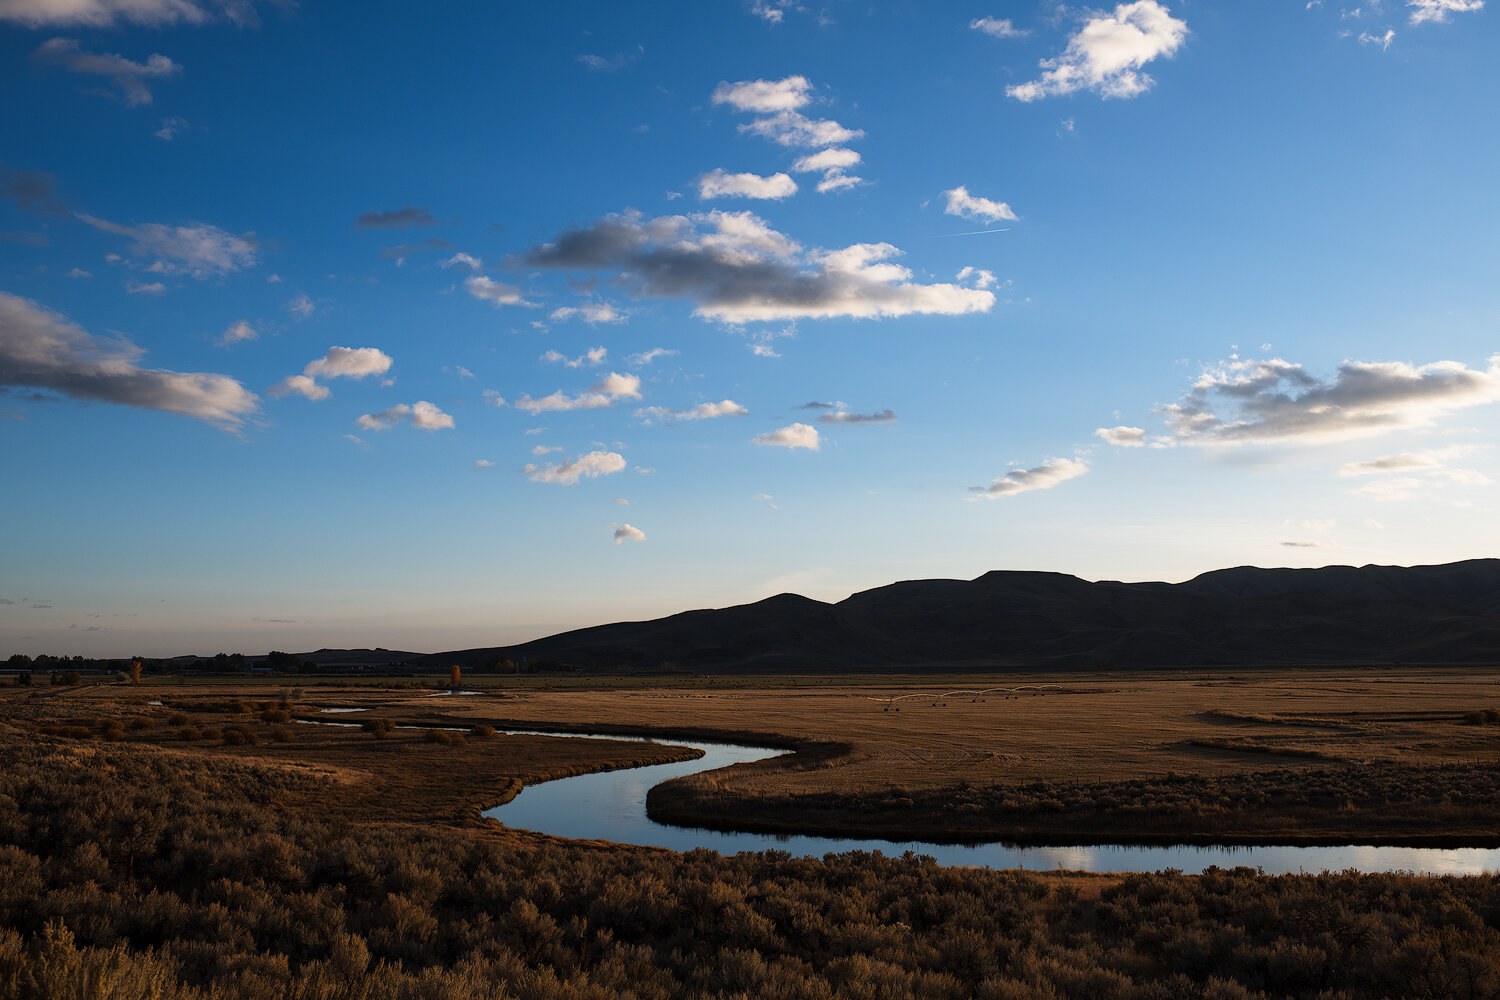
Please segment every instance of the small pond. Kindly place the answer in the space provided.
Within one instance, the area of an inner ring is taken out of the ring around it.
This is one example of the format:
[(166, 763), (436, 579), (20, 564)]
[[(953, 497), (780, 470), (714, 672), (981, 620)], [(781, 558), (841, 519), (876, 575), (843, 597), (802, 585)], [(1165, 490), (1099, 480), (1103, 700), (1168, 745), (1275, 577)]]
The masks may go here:
[[(908, 850), (932, 857), (944, 865), (1041, 870), (1062, 869), (1102, 872), (1152, 871), (1170, 868), (1197, 874), (1209, 867), (1249, 866), (1271, 874), (1352, 870), (1371, 872), (1402, 871), (1437, 874), (1476, 874), (1500, 870), (1500, 849), (1470, 848), (1445, 849), (1380, 846), (1131, 846), (1019, 847), (1005, 844), (955, 845), (881, 840), (718, 832), (663, 825), (646, 817), (645, 796), (652, 786), (679, 776), (784, 754), (788, 751), (736, 745), (657, 740), (661, 743), (701, 747), (706, 755), (696, 760), (570, 777), (527, 787), (511, 802), (484, 813), (507, 826), (576, 839), (597, 839), (683, 851), (705, 848), (728, 854), (744, 851), (777, 850), (803, 857), (858, 850), (898, 855)], [(587, 734), (539, 733), (543, 735), (576, 738)]]

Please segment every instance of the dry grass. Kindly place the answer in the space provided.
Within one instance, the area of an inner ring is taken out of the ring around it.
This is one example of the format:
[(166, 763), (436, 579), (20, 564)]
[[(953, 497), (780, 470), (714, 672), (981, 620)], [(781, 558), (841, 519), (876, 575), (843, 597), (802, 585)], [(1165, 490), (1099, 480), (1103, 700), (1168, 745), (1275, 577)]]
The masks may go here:
[[(1500, 764), (1500, 742), (1493, 727), (1466, 724), (1465, 715), (1500, 701), (1500, 675), (1483, 670), (1415, 669), (1281, 670), (1130, 675), (977, 676), (935, 685), (918, 678), (854, 678), (817, 684), (716, 685), (702, 678), (660, 679), (654, 687), (551, 690), (488, 690), (476, 696), (431, 697), (424, 691), (324, 685), (288, 709), (296, 717), (355, 723), (355, 728), (296, 725), (296, 742), (280, 744), (249, 710), (286, 693), (272, 687), (174, 684), (79, 689), (31, 701), (39, 724), (87, 720), (96, 734), (193, 752), (247, 754), (269, 761), (317, 765), (342, 775), (351, 795), (337, 808), (352, 816), (398, 813), (413, 818), (449, 818), (501, 800), (510, 783), (623, 765), (643, 753), (639, 746), (529, 736), (437, 742), (419, 730), (397, 729), (378, 741), (356, 727), (376, 719), (483, 734), (485, 726), (635, 728), (653, 731), (759, 733), (824, 749), (717, 774), (714, 782), (732, 800), (889, 794), (892, 788), (930, 794), (950, 788), (1117, 782), (1178, 777), (1220, 778), (1254, 772), (1388, 765)], [(247, 727), (263, 737), (255, 747), (194, 743), (168, 724), (185, 711), (205, 736), (215, 728)], [(123, 733), (107, 721), (141, 717), (158, 725)], [(364, 708), (364, 713), (320, 714), (319, 707)], [(656, 747), (651, 759), (668, 759), (670, 750)]]

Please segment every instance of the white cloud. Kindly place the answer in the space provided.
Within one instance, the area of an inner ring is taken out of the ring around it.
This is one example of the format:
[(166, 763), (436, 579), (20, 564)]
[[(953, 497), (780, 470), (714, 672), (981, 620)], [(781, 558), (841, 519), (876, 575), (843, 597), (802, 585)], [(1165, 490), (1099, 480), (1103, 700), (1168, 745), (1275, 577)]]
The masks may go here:
[(534, 304), (524, 299), (521, 291), (518, 287), (495, 281), (483, 275), (474, 275), (464, 280), (464, 286), (471, 296), (481, 300), (488, 301), (497, 308), (506, 305), (534, 306)]
[(999, 19), (987, 16), (972, 20), (969, 26), (972, 30), (976, 30), (996, 38), (1003, 39), (1017, 38), (1026, 36), (1029, 32), (1015, 28), (1010, 19)]
[(487, 404), (499, 407), (506, 406), (506, 400), (498, 391), (491, 389), (485, 389), (482, 393), (482, 397)]
[(1305, 372), (1301, 366), (1277, 358), (1264, 361), (1234, 359), (1205, 371), (1182, 401), (1162, 408), (1172, 440), (1189, 444), (1239, 444), (1301, 440), (1336, 440), (1376, 435), (1396, 430), (1429, 426), (1436, 417), (1454, 410), (1500, 400), (1500, 356), (1491, 356), (1487, 370), (1471, 370), (1459, 362), (1440, 361), (1420, 366), (1399, 362), (1344, 362), (1331, 380), (1322, 381)]
[(956, 274), (956, 280), (961, 281), (973, 278), (975, 287), (983, 289), (993, 287), (997, 282), (997, 278), (991, 271), (970, 266), (965, 266)]
[(570, 359), (556, 350), (549, 349), (540, 356), (539, 360), (555, 363), (562, 362), (566, 367), (575, 368), (587, 365), (594, 366), (603, 363), (607, 356), (607, 348), (601, 346), (590, 349), (577, 358)]
[(617, 546), (627, 540), (642, 541), (646, 541), (646, 535), (642, 530), (627, 523), (619, 525), (615, 530), (613, 537)]
[(440, 266), (447, 268), (457, 266), (467, 266), (471, 272), (477, 273), (483, 271), (483, 263), (481, 259), (464, 252), (459, 252), (441, 262)]
[(845, 173), (848, 169), (861, 162), (861, 154), (846, 148), (830, 148), (798, 159), (793, 165), (793, 170), (800, 173), (811, 172), (823, 172), (823, 179), (816, 185), (819, 193), (846, 189), (863, 183), (863, 178)]
[(643, 366), (651, 363), (658, 358), (674, 356), (680, 354), (676, 349), (653, 348), (644, 352), (628, 356), (626, 361), (633, 366)]
[(166, 286), (161, 282), (142, 283), (142, 282), (131, 281), (127, 283), (126, 290), (128, 294), (158, 295), (164, 294), (166, 290)]
[(554, 242), (534, 247), (520, 258), (525, 265), (569, 270), (616, 271), (620, 280), (647, 295), (693, 299), (697, 316), (736, 324), (760, 320), (844, 317), (869, 318), (925, 314), (954, 315), (988, 311), (996, 301), (993, 292), (950, 284), (919, 284), (911, 281), (912, 271), (888, 262), (901, 252), (890, 244), (857, 244), (837, 251), (807, 251), (751, 213), (715, 211), (703, 214), (646, 219), (635, 213), (607, 217), (587, 228), (568, 231)]
[(288, 301), (285, 307), (287, 311), (299, 318), (305, 319), (313, 315), (316, 311), (316, 306), (312, 299), (305, 294), (300, 294)]
[(161, 125), (153, 134), (153, 136), (164, 141), (172, 141), (180, 131), (186, 128), (189, 123), (183, 118), (172, 116), (162, 120)]
[(756, 113), (766, 113), (794, 110), (809, 103), (811, 84), (804, 76), (794, 75), (775, 81), (757, 80), (732, 83), (720, 82), (711, 97), (714, 104), (728, 104), (740, 111)]
[(611, 502), (616, 505), (626, 506), (631, 505), (631, 501), (625, 498), (618, 498)]
[(336, 377), (363, 378), (372, 375), (384, 374), (393, 365), (393, 359), (377, 348), (351, 348), (335, 346), (329, 348), (324, 357), (312, 361), (304, 369), (304, 374), (313, 377), (329, 378)]
[(863, 160), (857, 151), (845, 148), (829, 148), (800, 158), (793, 163), (793, 170), (800, 173), (813, 172), (842, 171), (857, 165)]
[(1146, 443), (1147, 433), (1143, 428), (1122, 425), (1110, 428), (1099, 428), (1094, 431), (1095, 435), (1111, 445), (1126, 447), (1141, 447)]
[(455, 427), (454, 418), (443, 411), (436, 405), (426, 401), (419, 401), (411, 405), (411, 421), (414, 427), (426, 430), (451, 429)]
[(620, 322), (626, 319), (626, 314), (619, 311), (611, 304), (603, 302), (588, 302), (578, 306), (559, 307), (549, 314), (549, 319), (555, 322), (563, 322), (572, 318), (579, 318), (591, 325), (601, 323), (611, 323)]
[(1154, 80), (1139, 69), (1156, 58), (1173, 55), (1189, 33), (1185, 22), (1172, 17), (1168, 9), (1154, 0), (1138, 0), (1118, 5), (1113, 14), (1098, 14), (1087, 21), (1069, 40), (1066, 50), (1059, 56), (1039, 63), (1045, 71), (1039, 79), (1006, 88), (1007, 95), (1025, 102), (1087, 89), (1107, 98), (1131, 98), (1152, 87)]
[(1415, 25), (1427, 22), (1442, 23), (1447, 21), (1450, 14), (1454, 13), (1473, 12), (1480, 10), (1484, 7), (1484, 0), (1408, 0), (1406, 6), (1412, 9), (1409, 18), (1411, 24)]
[(294, 394), (300, 395), (311, 400), (320, 400), (328, 398), (331, 394), (331, 390), (324, 386), (318, 384), (311, 377), (304, 375), (295, 375), (285, 378), (271, 387), (268, 392), (273, 396), (279, 398)]
[(819, 120), (811, 119), (797, 112), (789, 111), (757, 119), (747, 124), (739, 126), (740, 131), (755, 134), (781, 145), (792, 147), (817, 148), (840, 145), (865, 136), (863, 130), (848, 129), (833, 120)]
[(370, 430), (384, 430), (393, 427), (403, 419), (409, 416), (412, 408), (407, 404), (398, 404), (378, 413), (362, 415), (356, 419), (356, 424), (363, 429)]
[(1049, 459), (1039, 466), (1029, 469), (1016, 469), (995, 480), (987, 487), (970, 487), (971, 491), (987, 499), (992, 499), (1035, 490), (1049, 489), (1063, 482), (1083, 475), (1089, 470), (1085, 462), (1069, 459)]
[(557, 452), (563, 449), (559, 446), (537, 445), (530, 449), (532, 455), (540, 457), (550, 453)]
[(818, 430), (808, 424), (798, 422), (785, 427), (752, 438), (752, 443), (759, 445), (782, 446), (790, 449), (805, 448), (816, 451), (820, 449), (821, 442)]
[[(182, 73), (182, 67), (163, 55), (154, 53), (143, 63), (134, 62), (117, 54), (93, 53), (82, 50), (77, 39), (53, 38), (42, 44), (34, 53), (34, 58), (40, 61), (56, 64), (73, 73), (108, 77), (119, 92), (119, 96), (128, 107), (150, 104), (153, 98), (146, 81), (173, 76)], [(8, 0), (0, 6), (0, 18), (5, 17), (4, 8), (11, 5)]]
[(93, 277), (92, 273), (78, 267), (74, 267), (66, 273), (65, 277), (79, 279), (77, 278), (87, 279)]
[(253, 232), (237, 236), (213, 225), (198, 223), (182, 226), (170, 226), (154, 223), (133, 227), (121, 225), (79, 213), (76, 217), (99, 230), (128, 237), (135, 241), (129, 250), (134, 256), (154, 258), (146, 270), (165, 275), (188, 275), (199, 279), (225, 275), (257, 264), (257, 248)]
[(107, 27), (120, 22), (147, 25), (161, 25), (178, 23), (203, 24), (221, 16), (237, 24), (254, 24), (256, 20), (254, 3), (249, 0), (214, 0), (204, 3), (193, 0), (3, 0), (0, 4), (0, 21), (12, 21), (31, 27), (54, 25), (84, 25), (92, 27)]
[(665, 421), (709, 419), (725, 416), (741, 416), (749, 412), (746, 408), (729, 399), (714, 403), (703, 403), (685, 410), (672, 410), (665, 407), (655, 406), (635, 410), (635, 416), (648, 419), (667, 420)]
[(476, 471), (495, 467), (492, 461), (485, 459), (478, 459), (473, 463), (473, 467)]
[(445, 373), (461, 378), (475, 378), (474, 373), (466, 367), (457, 365), (453, 366), (443, 366), (441, 370)]
[(796, 182), (786, 173), (776, 173), (768, 176), (746, 173), (731, 174), (719, 168), (697, 177), (699, 198), (704, 200), (717, 197), (741, 197), (759, 199), (780, 200), (794, 195), (798, 189)]
[(541, 466), (532, 463), (524, 466), (520, 472), (528, 475), (532, 481), (562, 485), (574, 485), (582, 478), (594, 478), (619, 472), (627, 466), (624, 457), (617, 453), (598, 450), (560, 463)]
[(384, 430), (393, 427), (404, 419), (409, 419), (413, 426), (426, 430), (451, 429), (455, 426), (453, 417), (445, 413), (436, 405), (426, 401), (419, 401), (413, 404), (398, 404), (378, 413), (361, 415), (356, 421), (358, 426), (367, 430)]
[(946, 214), (991, 223), (1002, 220), (1015, 221), (1019, 218), (1007, 203), (970, 195), (965, 186), (959, 186), (944, 192), (947, 198)]
[(584, 392), (570, 397), (560, 390), (539, 399), (534, 399), (528, 394), (515, 401), (513, 405), (534, 415), (540, 412), (603, 408), (613, 406), (618, 399), (640, 399), (640, 380), (639, 376), (611, 373)]
[(30, 300), (0, 292), (0, 385), (48, 390), (71, 398), (166, 411), (204, 420), (227, 430), (237, 429), (257, 408), (257, 397), (234, 379), (222, 374), (176, 372), (141, 368), (136, 363), (145, 351), (123, 339), (105, 340), (94, 337), (64, 317)]
[(1377, 35), (1362, 31), (1358, 36), (1358, 41), (1365, 45), (1377, 45), (1384, 51), (1389, 48), (1395, 37), (1394, 29), (1387, 29), (1383, 35)]

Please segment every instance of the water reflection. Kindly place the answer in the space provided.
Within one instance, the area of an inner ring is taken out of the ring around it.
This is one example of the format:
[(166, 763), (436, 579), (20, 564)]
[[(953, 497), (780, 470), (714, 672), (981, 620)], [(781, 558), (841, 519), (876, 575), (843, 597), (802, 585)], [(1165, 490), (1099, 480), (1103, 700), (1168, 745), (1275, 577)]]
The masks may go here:
[[(1271, 874), (1357, 869), (1368, 872), (1404, 871), (1437, 874), (1476, 874), (1500, 870), (1500, 849), (1463, 848), (1451, 849), (1375, 846), (1145, 846), (1019, 847), (1005, 844), (945, 845), (922, 842), (717, 832), (668, 826), (651, 821), (645, 814), (645, 795), (652, 786), (678, 776), (780, 755), (787, 752), (747, 746), (656, 740), (660, 743), (701, 747), (706, 755), (697, 760), (576, 776), (527, 787), (514, 801), (484, 813), (508, 826), (577, 839), (597, 839), (683, 851), (702, 847), (727, 854), (772, 849), (815, 858), (827, 853), (859, 850), (898, 855), (909, 850), (949, 865), (1038, 870), (1066, 869), (1099, 872), (1153, 871), (1171, 868), (1197, 874), (1209, 867), (1249, 866)], [(581, 736), (585, 735), (510, 731), (518, 735)]]

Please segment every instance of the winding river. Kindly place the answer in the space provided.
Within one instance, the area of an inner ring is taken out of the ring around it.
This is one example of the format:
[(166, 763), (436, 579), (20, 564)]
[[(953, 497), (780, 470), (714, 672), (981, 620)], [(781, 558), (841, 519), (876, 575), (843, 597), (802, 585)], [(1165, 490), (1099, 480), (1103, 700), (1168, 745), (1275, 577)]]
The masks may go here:
[[(704, 848), (728, 854), (746, 851), (777, 850), (803, 857), (858, 850), (897, 855), (907, 851), (930, 856), (943, 865), (1041, 870), (1062, 869), (1101, 872), (1152, 871), (1170, 868), (1197, 874), (1209, 867), (1249, 866), (1271, 874), (1348, 870), (1464, 875), (1500, 871), (1500, 849), (1472, 848), (1441, 849), (1386, 846), (1145, 846), (1019, 847), (1002, 843), (949, 845), (920, 842), (721, 832), (664, 825), (647, 818), (645, 804), (648, 789), (671, 778), (780, 755), (790, 751), (696, 741), (655, 740), (659, 743), (703, 748), (704, 756), (696, 760), (575, 776), (526, 787), (513, 801), (484, 813), (507, 826), (576, 839), (596, 839), (683, 851)], [(510, 730), (514, 734), (636, 740), (576, 733), (541, 733)]]

